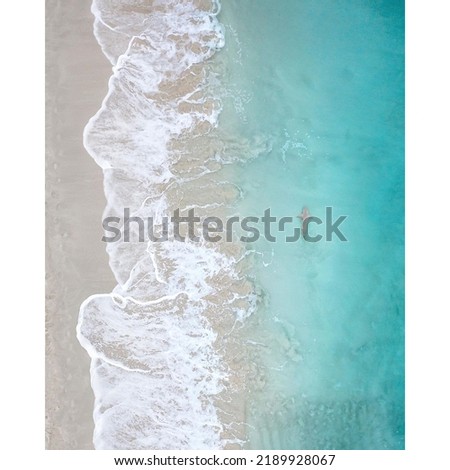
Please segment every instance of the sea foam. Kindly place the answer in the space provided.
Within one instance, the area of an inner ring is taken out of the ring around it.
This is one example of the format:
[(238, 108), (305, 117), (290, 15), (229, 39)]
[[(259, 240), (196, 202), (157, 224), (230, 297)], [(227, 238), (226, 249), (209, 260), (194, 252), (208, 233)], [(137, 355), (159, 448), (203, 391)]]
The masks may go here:
[[(95, 423), (94, 444), (97, 449), (210, 449), (242, 444), (242, 437), (237, 429), (243, 418), (237, 416), (221, 417), (218, 403), (231, 401), (224, 393), (239, 393), (239, 382), (227, 363), (227, 345), (234, 343), (223, 332), (250, 313), (255, 303), (251, 287), (238, 269), (243, 253), (239, 247), (225, 249), (214, 244), (173, 241), (151, 244), (119, 241), (107, 245), (111, 268), (118, 284), (112, 293), (93, 295), (81, 305), (77, 330), (79, 341), (92, 358), (91, 375), (95, 399), (94, 419)], [(208, 85), (211, 74), (207, 63), (224, 44), (224, 33), (216, 17), (220, 5), (215, 1), (117, 1), (93, 0), (94, 33), (104, 53), (113, 65), (108, 92), (100, 109), (85, 128), (84, 139), (85, 147), (104, 172), (104, 185), (107, 201), (104, 216), (121, 216), (125, 207), (134, 215), (153, 218), (157, 224), (176, 207), (197, 207), (205, 213), (225, 206), (236, 195), (232, 188), (213, 178), (224, 162), (210, 133), (217, 126), (221, 102)]]

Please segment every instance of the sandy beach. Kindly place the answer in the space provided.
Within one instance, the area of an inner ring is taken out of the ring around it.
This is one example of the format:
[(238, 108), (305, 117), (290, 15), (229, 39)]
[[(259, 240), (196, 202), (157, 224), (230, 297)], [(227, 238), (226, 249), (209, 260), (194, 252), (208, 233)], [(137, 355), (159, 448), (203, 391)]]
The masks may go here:
[[(94, 396), (89, 383), (89, 358), (78, 342), (75, 334), (80, 304), (91, 295), (111, 292), (116, 284), (110, 269), (102, 237), (101, 218), (106, 202), (103, 192), (103, 173), (84, 149), (82, 136), (85, 125), (98, 110), (106, 93), (111, 69), (94, 36), (92, 29), (93, 17), (90, 12), (90, 1), (84, 1), (81, 7), (78, 1), (61, 2), (54, 0), (47, 2), (47, 244), (47, 298), (46, 445), (48, 449), (92, 449)], [(239, 331), (230, 334), (235, 328), (235, 317), (231, 311), (218, 306), (223, 303), (246, 309), (232, 295), (247, 297), (251, 289), (244, 278), (237, 282), (222, 277), (215, 288), (219, 297), (209, 299), (214, 309), (208, 315), (211, 326), (218, 336), (214, 346), (229, 369), (226, 388), (214, 401), (224, 429), (220, 438), (227, 441), (226, 448), (240, 448), (245, 436), (245, 406), (242, 394), (245, 380), (245, 351)], [(200, 161), (203, 157), (206, 165), (211, 151), (209, 140), (192, 138), (188, 151), (199, 154), (193, 161), (186, 157), (172, 166), (177, 175), (189, 174), (203, 167)], [(186, 184), (183, 188), (167, 194), (173, 208), (180, 207), (180, 196), (196, 204), (201, 193), (197, 185)], [(186, 87), (196, 89), (197, 80), (178, 80), (170, 95), (184, 96)], [(217, 182), (205, 175), (201, 180), (206, 193), (212, 198), (211, 188), (217, 187)], [(234, 199), (236, 195), (232, 186), (223, 185), (223, 200)], [(226, 294), (224, 288), (227, 284), (235, 286)], [(199, 149), (209, 149), (201, 159)], [(228, 252), (224, 244), (220, 251)], [(213, 112), (213, 106), (204, 110)]]
[(75, 332), (80, 304), (91, 294), (110, 291), (115, 285), (102, 240), (101, 214), (106, 203), (102, 188), (103, 176), (101, 171), (84, 149), (82, 139), (83, 128), (98, 109), (107, 90), (107, 82), (112, 69), (101, 51), (92, 33), (93, 18), (90, 12), (90, 0), (47, 0), (46, 5), (47, 76), (46, 169), (46, 267), (47, 277), (46, 300), (46, 449), (92, 449), (93, 420), (92, 415), (94, 397), (90, 386), (89, 371), (90, 358), (77, 341)]
[[(271, 0), (253, 2), (206, 0), (46, 0), (46, 110), (46, 448), (114, 450), (225, 449), (404, 449), (404, 57), (404, 9), (401, 2), (378, 5), (322, 0), (286, 0), (281, 6)], [(303, 207), (318, 218), (317, 239), (284, 237), (285, 225)], [(211, 239), (191, 221), (214, 223), (213, 232), (235, 235)], [(391, 228), (388, 239), (379, 231), (380, 223)], [(274, 234), (266, 224), (280, 222)]]

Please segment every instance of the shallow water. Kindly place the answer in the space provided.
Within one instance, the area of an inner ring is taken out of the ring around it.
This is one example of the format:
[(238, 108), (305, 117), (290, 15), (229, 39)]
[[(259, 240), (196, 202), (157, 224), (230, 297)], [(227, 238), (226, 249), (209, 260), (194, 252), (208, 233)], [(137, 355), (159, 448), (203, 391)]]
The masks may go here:
[[(223, 1), (220, 19), (225, 26), (227, 46), (226, 84), (236, 97), (227, 100), (220, 124), (241, 138), (265, 140), (271, 148), (232, 174), (244, 195), (236, 212), (261, 217), (267, 207), (277, 216), (295, 216), (307, 205), (312, 215), (325, 219), (326, 207), (332, 207), (335, 221), (340, 214), (348, 216), (340, 227), (348, 241), (343, 243), (335, 235), (332, 241), (286, 243), (280, 232), (276, 244), (262, 239), (247, 246), (257, 252), (254, 276), (266, 294), (266, 304), (252, 320), (256, 327), (251, 341), (259, 344), (265, 386), (257, 385), (250, 400), (248, 419), (251, 431), (248, 447), (270, 449), (396, 449), (404, 447), (404, 362), (403, 207), (404, 166), (403, 151), (403, 2), (365, 2), (349, 0), (255, 1)], [(313, 234), (325, 234), (324, 226), (311, 226)]]

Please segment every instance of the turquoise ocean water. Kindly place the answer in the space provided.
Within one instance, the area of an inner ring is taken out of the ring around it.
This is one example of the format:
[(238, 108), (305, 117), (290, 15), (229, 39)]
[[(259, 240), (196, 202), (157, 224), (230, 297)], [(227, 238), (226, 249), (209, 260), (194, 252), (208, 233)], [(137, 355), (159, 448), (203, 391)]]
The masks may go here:
[[(226, 63), (225, 84), (229, 91), (221, 118), (221, 126), (239, 138), (264, 144), (259, 156), (233, 171), (234, 181), (241, 187), (243, 196), (235, 210), (243, 215), (261, 216), (268, 207), (274, 215), (295, 217), (305, 204), (313, 215), (324, 218), (326, 207), (332, 207), (334, 216), (347, 215), (345, 222), (340, 226), (348, 241), (286, 243), (280, 233), (275, 244), (262, 239), (247, 246), (256, 252), (253, 278), (265, 293), (264, 302), (255, 317), (250, 342), (255, 345), (263, 371), (248, 407), (249, 449), (404, 449), (404, 126), (404, 7), (402, 1), (372, 0), (223, 0), (219, 19), (225, 27), (227, 46), (222, 54)], [(324, 234), (323, 225), (312, 232)]]

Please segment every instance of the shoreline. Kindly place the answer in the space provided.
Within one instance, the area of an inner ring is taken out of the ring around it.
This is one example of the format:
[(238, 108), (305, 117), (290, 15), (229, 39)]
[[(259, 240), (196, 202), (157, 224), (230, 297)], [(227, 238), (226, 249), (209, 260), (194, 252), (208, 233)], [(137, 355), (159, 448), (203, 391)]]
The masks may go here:
[[(97, 399), (95, 415), (97, 426), (105, 432), (96, 434), (96, 448), (171, 448), (170, 437), (182, 416), (172, 416), (168, 431), (151, 423), (170, 421), (171, 413), (160, 412), (173, 400), (183, 409), (191, 400), (195, 420), (205, 421), (205, 430), (191, 438), (189, 430), (179, 431), (178, 442), (184, 448), (240, 448), (246, 444), (245, 417), (246, 348), (236, 325), (239, 315), (251, 308), (252, 287), (241, 271), (238, 261), (243, 252), (243, 246), (222, 244), (213, 248), (190, 245), (145, 246), (118, 242), (108, 248), (111, 268), (120, 283), (111, 294), (92, 296), (83, 303), (78, 330), (78, 338), (94, 360), (91, 372)], [(122, 34), (132, 39), (108, 83), (108, 90), (101, 106), (86, 128), (84, 144), (99, 166), (104, 169), (104, 185), (107, 196), (106, 213), (113, 215), (130, 206), (137, 213), (166, 210), (192, 205), (205, 209), (214, 198), (222, 213), (237, 196), (234, 186), (221, 180), (218, 172), (222, 166), (214, 158), (221, 144), (219, 136), (209, 134), (217, 126), (218, 102), (206, 85), (211, 58), (216, 52), (201, 51), (196, 44), (170, 39), (181, 54), (198, 54), (201, 59), (181, 68), (169, 62), (163, 45), (158, 56), (140, 53), (146, 50), (148, 40), (131, 31), (130, 9), (123, 9), (124, 18), (118, 18), (130, 31), (121, 28)], [(137, 331), (133, 323), (145, 318), (141, 327), (152, 333), (153, 343), (170, 344), (172, 329), (162, 332), (154, 326), (170, 311), (174, 329), (181, 320), (180, 341), (170, 353), (177, 363), (180, 346), (188, 355), (190, 338), (200, 334), (207, 338), (204, 351), (187, 362), (186, 369), (161, 369), (160, 352), (148, 343), (148, 334), (129, 343), (122, 340)], [(101, 29), (104, 20), (95, 22), (96, 39), (104, 54), (115, 47), (115, 31)], [(152, 390), (155, 375), (165, 377), (169, 397), (162, 400), (141, 396), (145, 390)], [(102, 392), (116, 390), (119, 378), (132, 383), (138, 379), (141, 388), (129, 389), (129, 396), (119, 395), (113, 403)], [(184, 258), (184, 249), (201, 263), (219, 263), (215, 269), (197, 272)], [(198, 313), (206, 329), (191, 330), (192, 324), (186, 323), (185, 313), (198, 308), (203, 303)], [(184, 390), (170, 396), (172, 389), (181, 380), (188, 391), (204, 380), (204, 389), (193, 399)], [(151, 146), (145, 139), (147, 134), (139, 134), (143, 120), (155, 127)], [(125, 417), (101, 411), (115, 405), (127, 408), (132, 421)], [(133, 438), (113, 438), (121, 427), (142, 437), (131, 445)], [(173, 127), (176, 119), (192, 116), (191, 128)], [(165, 64), (168, 74), (159, 83), (148, 70), (160, 73), (160, 64)], [(224, 379), (219, 379), (213, 365), (219, 358), (226, 373)], [(177, 136), (168, 138), (164, 132), (159, 134), (157, 128), (180, 132)], [(146, 410), (134, 407), (141, 399), (147, 403)], [(162, 14), (148, 5), (149, 10), (141, 15)], [(202, 375), (206, 358), (211, 359), (206, 375)], [(95, 14), (107, 18), (113, 13), (106, 10)], [(179, 298), (160, 307), (161, 299)], [(194, 275), (204, 279), (198, 284), (190, 279)], [(208, 193), (207, 205), (199, 199)], [(154, 350), (152, 359), (147, 358), (148, 350)], [(216, 413), (218, 422), (207, 417)], [(216, 31), (218, 44), (222, 41), (220, 34)], [(132, 93), (122, 83), (131, 84)], [(143, 424), (135, 428), (134, 419)], [(217, 386), (221, 391), (210, 391)], [(161, 194), (154, 198), (148, 194)]]
[[(90, 382), (98, 383), (99, 378), (90, 362), (99, 363), (95, 350), (90, 349), (91, 357), (84, 351), (75, 334), (80, 306), (88, 304), (91, 299), (120, 295), (120, 289), (113, 275), (115, 253), (107, 253), (102, 238), (101, 218), (103, 211), (114, 211), (105, 197), (104, 188), (114, 189), (114, 178), (108, 170), (102, 169), (96, 155), (82, 137), (89, 133), (110, 94), (111, 67), (93, 30), (94, 18), (90, 11), (90, 0), (81, 7), (75, 0), (61, 3), (57, 0), (48, 0), (47, 5), (47, 245), (46, 261), (47, 283), (46, 328), (46, 449), (93, 449), (94, 416), (98, 419), (102, 398), (94, 405), (94, 395)], [(246, 358), (248, 353), (242, 333), (246, 329), (245, 324), (239, 328), (235, 312), (244, 312), (249, 303), (252, 288), (237, 261), (242, 253), (243, 246), (223, 244), (217, 251), (217, 257), (229, 258), (231, 269), (211, 280), (212, 293), (205, 298), (209, 306), (200, 315), (215, 339), (211, 344), (228, 375), (220, 380), (222, 391), (201, 397), (215, 407), (221, 430), (217, 436), (221, 445), (217, 448), (236, 449), (246, 446), (246, 380), (249, 370)], [(235, 188), (216, 177), (219, 165), (209, 153), (215, 152), (218, 142), (208, 136), (210, 123), (198, 122), (198, 131), (171, 141), (169, 168), (179, 178), (187, 177), (186, 182), (167, 191), (168, 207), (178, 207), (186, 196), (192, 203), (203, 204), (198, 199), (200, 193), (196, 180), (213, 199), (218, 184), (223, 186), (218, 196), (224, 211), (236, 196)], [(197, 87), (206, 64), (193, 66), (194, 78), (186, 77), (188, 70), (162, 93), (183, 97), (190, 87)], [(144, 300), (164, 293), (149, 285), (150, 290), (132, 294)], [(203, 111), (214, 120), (215, 102), (208, 98)], [(165, 275), (170, 276), (171, 269), (162, 256), (160, 260)], [(126, 260), (130, 268), (136, 262), (135, 253), (130, 252)], [(204, 165), (210, 169), (211, 175), (195, 175)], [(119, 280), (130, 275), (126, 269), (119, 273), (114, 271)], [(196, 305), (194, 300), (180, 306), (182, 310)], [(207, 150), (198, 157), (196, 153), (202, 146)], [(213, 363), (210, 380), (216, 380)], [(189, 282), (189, 267), (183, 282)], [(188, 147), (188, 154), (197, 157), (190, 160), (185, 153)], [(80, 27), (74, 29), (73, 22), (80, 22)], [(120, 360), (127, 361), (126, 350)], [(130, 179), (131, 189), (135, 183)]]
[(101, 217), (105, 204), (102, 172), (83, 147), (82, 136), (85, 125), (99, 107), (106, 92), (108, 78), (111, 73), (111, 67), (101, 52), (92, 32), (93, 17), (90, 11), (90, 1), (66, 0), (46, 0), (46, 138), (47, 142), (46, 159), (46, 449), (92, 449), (93, 420), (92, 416), (94, 399), (90, 384), (89, 369), (90, 358), (77, 341), (75, 333), (80, 305), (87, 296), (99, 292), (109, 292), (115, 283), (109, 268), (102, 236)]

